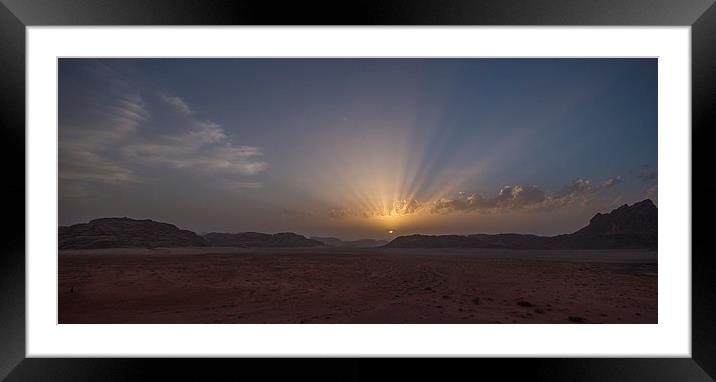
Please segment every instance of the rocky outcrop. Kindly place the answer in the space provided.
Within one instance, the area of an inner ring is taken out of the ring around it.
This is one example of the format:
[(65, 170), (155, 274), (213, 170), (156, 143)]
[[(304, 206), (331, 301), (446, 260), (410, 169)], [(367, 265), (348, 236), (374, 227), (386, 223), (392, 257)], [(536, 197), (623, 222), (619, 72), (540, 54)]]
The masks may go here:
[(348, 241), (332, 237), (311, 237), (311, 239), (317, 240), (323, 243), (327, 246), (334, 247), (361, 248), (379, 247), (385, 245), (389, 242), (385, 240), (367, 239), (352, 240)]
[(206, 242), (203, 238), (188, 230), (182, 230), (171, 224), (158, 222), (150, 220), (138, 220), (125, 217), (121, 218), (108, 218), (96, 219), (86, 223), (59, 227), (59, 249), (87, 249), (110, 248), (135, 248), (174, 247), (201, 247), (206, 246)]
[(213, 232), (204, 235), (204, 238), (210, 246), (219, 247), (265, 248), (273, 248), (286, 247), (290, 248), (303, 247), (312, 247), (323, 246), (324, 244), (317, 240), (309, 239), (304, 236), (293, 233), (282, 233), (270, 234), (253, 232), (235, 233), (217, 233)]
[(651, 200), (647, 199), (629, 206), (625, 204), (607, 214), (596, 214), (590, 221), (589, 225), (571, 234), (554, 237), (555, 247), (560, 248), (589, 249), (634, 248), (656, 248), (658, 240), (658, 210)]
[(550, 238), (533, 235), (513, 234), (497, 234), (493, 235), (485, 234), (475, 234), (471, 235), (414, 235), (398, 237), (385, 246), (387, 248), (503, 248), (524, 249), (549, 248), (548, 242)]

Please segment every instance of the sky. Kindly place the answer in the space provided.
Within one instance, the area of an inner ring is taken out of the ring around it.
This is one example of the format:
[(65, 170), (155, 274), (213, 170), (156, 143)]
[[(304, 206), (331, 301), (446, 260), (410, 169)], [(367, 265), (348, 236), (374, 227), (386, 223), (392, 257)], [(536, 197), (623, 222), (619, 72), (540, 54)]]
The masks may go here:
[(648, 198), (657, 203), (657, 59), (316, 58), (249, 58), (113, 59), (61, 58), (58, 64), (59, 225), (82, 223), (100, 217), (128, 217), (166, 222), (197, 232), (294, 232), (310, 236), (331, 236), (346, 239), (371, 238), (384, 239), (407, 234), (529, 233), (551, 235), (572, 232), (586, 225), (594, 214)]

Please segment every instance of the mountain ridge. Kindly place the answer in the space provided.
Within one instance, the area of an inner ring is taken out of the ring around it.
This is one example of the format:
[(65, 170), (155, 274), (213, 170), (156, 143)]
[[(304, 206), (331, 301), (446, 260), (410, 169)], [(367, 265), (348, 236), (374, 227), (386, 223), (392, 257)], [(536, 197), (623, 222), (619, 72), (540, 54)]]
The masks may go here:
[(383, 247), (388, 248), (495, 248), (518, 249), (618, 249), (657, 248), (658, 220), (658, 213), (657, 208), (649, 198), (629, 206), (625, 204), (605, 214), (599, 213), (592, 217), (588, 225), (572, 233), (553, 236), (541, 236), (526, 234), (481, 234), (459, 235), (411, 235), (397, 237)]
[(286, 232), (271, 234), (255, 232), (227, 233), (212, 232), (200, 235), (188, 230), (183, 230), (172, 224), (145, 219), (120, 218), (114, 217), (94, 219), (87, 223), (58, 227), (58, 249), (71, 249), (186, 247), (205, 247), (209, 246), (224, 247), (264, 248), (339, 247), (422, 248), (496, 248), (519, 249), (625, 249), (657, 247), (658, 219), (658, 209), (649, 198), (629, 206), (625, 204), (605, 214), (597, 213), (590, 220), (588, 225), (572, 233), (553, 236), (540, 236), (528, 234), (503, 233), (499, 234), (439, 235), (414, 235), (400, 236), (383, 245), (381, 240), (367, 239), (348, 241), (330, 237), (307, 237), (296, 233)]
[(324, 246), (325, 244), (317, 240), (306, 238), (305, 236), (289, 232), (270, 234), (254, 232), (230, 233), (224, 233), (212, 232), (204, 235), (203, 236), (210, 246), (219, 247), (263, 248), (289, 248), (312, 247)]
[(138, 220), (125, 217), (119, 218), (104, 218), (94, 219), (87, 223), (82, 223), (69, 226), (59, 226), (58, 231), (58, 249), (84, 249), (152, 247), (204, 247), (208, 244), (202, 237), (189, 230), (183, 230), (170, 223), (157, 222), (149, 219)]
[(376, 247), (380, 247), (387, 244), (388, 240), (370, 239), (346, 240), (339, 239), (334, 237), (321, 237), (313, 236), (310, 238), (322, 242), (327, 246), (332, 247), (362, 248)]

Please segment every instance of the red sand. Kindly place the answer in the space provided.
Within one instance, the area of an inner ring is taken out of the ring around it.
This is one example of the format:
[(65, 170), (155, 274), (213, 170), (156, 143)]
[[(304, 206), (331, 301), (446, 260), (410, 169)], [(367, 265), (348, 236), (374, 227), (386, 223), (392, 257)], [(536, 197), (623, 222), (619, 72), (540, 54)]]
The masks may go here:
[(62, 251), (59, 257), (59, 323), (433, 323), (657, 323), (657, 300), (656, 253), (643, 251), (558, 251), (337, 249), (333, 248), (256, 250), (223, 248), (145, 249)]

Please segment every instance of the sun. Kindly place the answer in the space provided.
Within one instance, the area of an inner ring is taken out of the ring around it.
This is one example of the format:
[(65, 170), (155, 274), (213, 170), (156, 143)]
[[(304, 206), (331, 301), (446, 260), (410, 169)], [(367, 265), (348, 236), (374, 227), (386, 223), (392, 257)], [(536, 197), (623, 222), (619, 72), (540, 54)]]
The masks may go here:
[(391, 229), (391, 230), (386, 231), (390, 234), (393, 234), (394, 232), (395, 231)]

